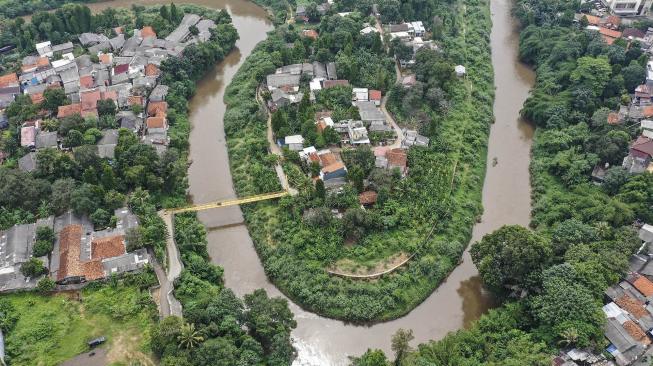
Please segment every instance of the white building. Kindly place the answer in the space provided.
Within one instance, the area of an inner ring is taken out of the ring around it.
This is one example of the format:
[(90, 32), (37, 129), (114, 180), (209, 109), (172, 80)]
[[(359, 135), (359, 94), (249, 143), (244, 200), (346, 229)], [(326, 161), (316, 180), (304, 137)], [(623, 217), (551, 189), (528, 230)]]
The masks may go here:
[(462, 65), (458, 65), (456, 66), (455, 67), (455, 72), (458, 77), (461, 77), (465, 75), (466, 73), (466, 68)]
[(48, 57), (52, 57), (53, 53), (51, 43), (50, 41), (47, 41), (35, 44), (35, 47), (39, 55), (39, 56), (44, 57), (42, 56)]
[(284, 140), (285, 145), (291, 150), (296, 151), (301, 151), (303, 150), (304, 138), (300, 135), (293, 135), (289, 136), (286, 136)]
[(648, 14), (653, 4), (653, 0), (603, 0), (606, 4), (616, 15), (623, 16), (629, 16), (644, 15)]

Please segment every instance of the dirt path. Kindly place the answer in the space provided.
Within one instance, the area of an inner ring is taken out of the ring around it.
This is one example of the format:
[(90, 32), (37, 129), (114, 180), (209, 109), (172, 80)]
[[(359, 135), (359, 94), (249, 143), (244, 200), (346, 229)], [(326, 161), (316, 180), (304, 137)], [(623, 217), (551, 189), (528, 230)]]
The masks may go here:
[(168, 271), (165, 276), (161, 276), (161, 273), (157, 273), (157, 277), (159, 278), (161, 287), (160, 292), (161, 309), (163, 310), (164, 306), (163, 305), (164, 302), (168, 303), (169, 309), (168, 314), (162, 314), (165, 316), (169, 315), (182, 316), (182, 307), (180, 302), (173, 296), (174, 282), (179, 276), (183, 267), (178, 249), (174, 241), (174, 231), (172, 215), (162, 210), (158, 212), (158, 214), (166, 224), (168, 235), (166, 242), (166, 249), (168, 256)]

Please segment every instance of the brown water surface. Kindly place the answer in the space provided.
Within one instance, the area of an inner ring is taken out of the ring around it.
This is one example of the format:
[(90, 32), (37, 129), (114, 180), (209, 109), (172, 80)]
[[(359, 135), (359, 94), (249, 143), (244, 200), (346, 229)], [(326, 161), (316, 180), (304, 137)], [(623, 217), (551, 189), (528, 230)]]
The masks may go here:
[[(517, 61), (518, 35), (510, 15), (511, 0), (492, 0), (491, 6), (493, 25), (491, 40), (496, 92), (494, 110), (496, 121), (491, 130), (488, 154), (488, 168), (483, 190), (484, 213), (481, 222), (474, 227), (472, 242), (505, 224), (528, 225), (530, 212), (529, 157), (533, 128), (519, 119), (519, 111), (533, 83), (533, 72)], [(405, 328), (414, 330), (415, 343), (441, 338), (450, 332), (467, 326), (495, 304), (483, 287), (468, 252), (464, 253), (462, 262), (442, 285), (418, 307), (402, 318), (368, 327), (349, 325), (337, 320), (327, 319), (305, 311), (291, 303), (298, 325), (293, 335), (299, 355), (295, 365), (346, 365), (350, 355), (360, 355), (368, 348), (381, 348), (390, 356), (390, 337), (398, 328)], [(190, 104), (192, 127), (190, 157), (192, 161), (189, 171), (190, 192), (196, 204), (235, 196), (230, 172), (223, 128), (224, 105), (223, 100), (225, 87), (257, 43), (263, 40), (272, 26), (266, 17), (266, 12), (252, 3), (242, 0), (194, 0), (186, 2), (218, 8), (225, 8), (231, 13), (240, 37), (233, 52), (198, 84), (197, 92)], [(239, 208), (233, 207), (202, 212), (199, 217), (209, 230), (209, 251), (213, 262), (224, 267), (226, 285), (239, 295), (264, 287), (273, 296), (283, 296), (267, 279), (246, 228)], [(96, 11), (108, 6), (116, 7), (132, 5), (133, 1), (119, 0), (106, 3), (88, 4)], [(161, 1), (136, 1), (140, 4), (157, 4)], [(494, 157), (498, 163), (492, 167)]]

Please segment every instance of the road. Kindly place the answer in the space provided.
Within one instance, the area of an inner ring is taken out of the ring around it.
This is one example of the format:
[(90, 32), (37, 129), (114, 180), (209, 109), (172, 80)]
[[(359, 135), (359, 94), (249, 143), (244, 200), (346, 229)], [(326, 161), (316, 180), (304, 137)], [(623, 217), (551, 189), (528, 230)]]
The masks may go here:
[[(386, 120), (389, 121), (395, 131), (397, 138), (393, 144), (388, 147), (392, 149), (396, 148), (400, 148), (405, 137), (401, 128), (399, 127), (394, 118), (386, 109), (387, 95), (382, 98), (382, 100), (380, 108), (386, 117)], [(380, 19), (377, 19), (376, 27), (380, 35), (382, 42), (387, 50), (389, 46), (385, 43), (383, 27), (381, 25)], [(400, 68), (396, 60), (395, 59), (394, 65), (396, 76), (395, 84), (400, 84), (402, 81), (402, 76)]]
[[(168, 257), (168, 271), (166, 275), (162, 277), (159, 272), (157, 275), (161, 284), (160, 295), (161, 311), (163, 316), (171, 315), (182, 316), (182, 305), (174, 296), (173, 292), (174, 288), (174, 282), (179, 276), (183, 267), (178, 249), (174, 241), (174, 232), (172, 215), (162, 210), (158, 212), (159, 217), (165, 222), (168, 233), (166, 241), (166, 250)], [(164, 313), (164, 308), (166, 308), (167, 313)]]

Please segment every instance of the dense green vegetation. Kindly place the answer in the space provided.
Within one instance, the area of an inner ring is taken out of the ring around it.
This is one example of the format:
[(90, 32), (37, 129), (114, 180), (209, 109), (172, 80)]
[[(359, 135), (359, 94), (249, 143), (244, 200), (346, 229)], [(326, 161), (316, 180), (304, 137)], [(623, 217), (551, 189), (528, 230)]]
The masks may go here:
[(163, 320), (152, 333), (152, 349), (161, 359), (161, 365), (197, 365), (202, 366), (225, 365), (289, 365), (295, 356), (290, 340), (290, 332), (296, 325), (286, 300), (279, 298), (269, 298), (264, 290), (260, 289), (244, 296), (244, 300), (239, 299), (230, 289), (224, 288), (222, 278), (223, 269), (209, 263), (205, 228), (193, 214), (182, 214), (175, 217), (175, 239), (181, 253), (184, 269), (181, 275), (175, 284), (175, 296), (183, 303), (184, 319), (169, 317)]
[[(442, 89), (442, 97), (452, 106), (443, 114), (444, 109), (412, 105), (425, 116), (422, 132), (431, 138), (431, 148), (412, 148), (409, 154), (410, 175), (402, 180), (376, 172), (376, 184), (388, 192), (372, 210), (360, 211), (357, 196), (362, 177), (370, 174), (371, 153), (343, 154), (353, 184), (341, 193), (325, 193), (319, 184), (315, 189), (304, 173), (311, 168), (299, 166), (296, 154), (285, 153), (284, 167), (292, 185), (300, 190), (299, 196), (283, 198), (278, 204), (263, 203), (243, 208), (250, 231), (267, 273), (279, 288), (304, 307), (327, 316), (363, 322), (393, 318), (406, 313), (428, 296), (455, 266), (470, 236), (471, 226), (480, 212), (480, 190), (484, 168), (487, 131), (492, 118), (491, 103), (493, 95), (489, 57), (489, 9), (485, 1), (469, 1), (465, 10), (459, 3), (430, 2), (429, 6), (442, 15), (436, 22), (429, 14), (421, 13), (414, 16), (443, 28), (438, 41), (445, 53), (424, 52), (419, 55), (419, 79), (422, 84)], [(277, 67), (306, 60), (336, 61), (339, 78), (349, 78), (354, 86), (377, 88), (388, 91), (394, 83), (392, 63), (387, 61), (377, 35), (362, 36), (358, 33), (367, 18), (355, 13), (349, 17), (324, 16), (318, 26), (320, 36), (312, 48), (310, 39), (300, 39), (292, 26), (281, 26), (258, 46), (239, 71), (227, 91), (225, 99), (228, 105), (225, 121), (232, 173), (239, 196), (278, 190), (280, 185), (272, 168), (275, 160), (267, 155), (265, 113), (255, 102), (255, 91), (260, 82)], [(349, 90), (328, 91), (329, 96), (318, 93), (316, 106), (301, 102), (296, 108), (285, 109), (272, 117), (276, 132), (304, 132), (313, 126), (315, 111), (323, 106), (346, 118)], [(354, 281), (327, 275), (326, 268), (341, 259), (353, 260), (364, 266), (372, 265), (390, 255), (401, 251), (418, 254), (401, 270), (372, 282)], [(469, 83), (451, 78), (454, 63), (464, 63), (472, 71)], [(339, 209), (345, 212), (343, 220), (333, 219), (329, 209)], [(317, 145), (326, 140), (325, 135), (306, 134)], [(303, 214), (311, 209), (318, 214), (304, 222)], [(459, 31), (465, 26), (465, 36)]]
[[(641, 244), (631, 224), (634, 220), (651, 222), (651, 174), (629, 175), (619, 166), (629, 143), (637, 134), (637, 129), (607, 123), (607, 113), (630, 101), (628, 94), (645, 79), (644, 68), (647, 59), (636, 44), (629, 46), (618, 40), (609, 46), (599, 37), (572, 24), (573, 14), (578, 8), (578, 2), (521, 0), (515, 4), (514, 13), (521, 22), (520, 57), (536, 69), (538, 80), (521, 113), (537, 125), (531, 167), (533, 194), (532, 230), (516, 226), (507, 226), (487, 235), (472, 247), (471, 254), (485, 283), (505, 305), (484, 315), (470, 330), (461, 330), (437, 342), (432, 341), (398, 358), (398, 364), (471, 365), (550, 365), (550, 356), (560, 347), (589, 347), (600, 353), (606, 344), (602, 329), (605, 319), (601, 309), (605, 289), (618, 281), (626, 272), (629, 258)], [(602, 187), (590, 183), (590, 171), (597, 164), (613, 164)], [(375, 351), (369, 351), (361, 358), (378, 359), (373, 365), (384, 365), (386, 361)]]
[(149, 360), (149, 330), (157, 320), (157, 309), (148, 291), (149, 287), (158, 283), (152, 269), (137, 275), (128, 275), (121, 278), (113, 278), (104, 284), (97, 283), (86, 287), (78, 293), (74, 292), (51, 295), (42, 295), (31, 293), (5, 294), (0, 299), (0, 327), (5, 335), (6, 354), (5, 361), (10, 365), (56, 365), (88, 349), (86, 342), (100, 336), (106, 336), (109, 348), (125, 348), (116, 356), (121, 357), (120, 361), (127, 361), (127, 352), (136, 360)]

